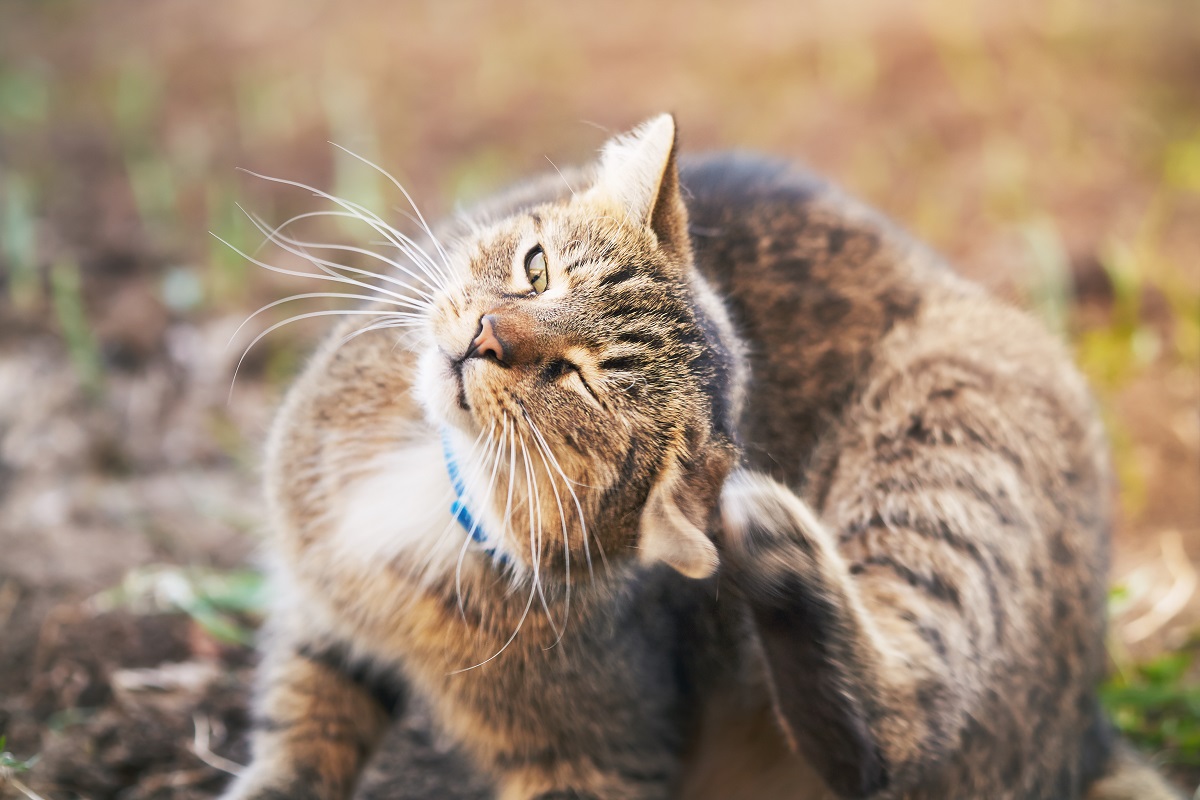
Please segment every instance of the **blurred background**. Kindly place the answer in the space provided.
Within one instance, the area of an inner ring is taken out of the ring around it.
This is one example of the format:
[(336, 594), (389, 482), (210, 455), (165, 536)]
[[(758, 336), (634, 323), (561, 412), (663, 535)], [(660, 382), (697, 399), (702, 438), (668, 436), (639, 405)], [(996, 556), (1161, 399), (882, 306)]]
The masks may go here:
[[(245, 317), (265, 303), (322, 286), (261, 269), (211, 235), (250, 254), (263, 239), (237, 204), (273, 223), (327, 206), (310, 192), (253, 178), (238, 167), (301, 182), (354, 200), (403, 225), (402, 196), (377, 173), (327, 144), (332, 140), (387, 167), (433, 219), (518, 178), (590, 159), (606, 136), (665, 109), (677, 114), (684, 151), (744, 147), (803, 161), (889, 214), (981, 283), (1038, 314), (1068, 341), (1101, 402), (1116, 456), (1119, 506), (1111, 603), (1113, 676), (1104, 693), (1120, 727), (1190, 789), (1200, 777), (1200, 321), (1200, 7), (1195, 0), (952, 0), (838, 2), (410, 2), (48, 0), (0, 3), (0, 797), (209, 798), (244, 761), (249, 643), (264, 602), (253, 559), (263, 528), (256, 464), (274, 405), (326, 325), (320, 317), (275, 330), (252, 349), (230, 394), (233, 366), (252, 337), (293, 312), (326, 309), (319, 302), (270, 308), (229, 342)], [(476, 797), (481, 790), (418, 718), (403, 730), (407, 763), (372, 773), (366, 796)], [(368, 232), (329, 223), (317, 235), (362, 245)], [(260, 257), (287, 267), (286, 255), (266, 248)]]

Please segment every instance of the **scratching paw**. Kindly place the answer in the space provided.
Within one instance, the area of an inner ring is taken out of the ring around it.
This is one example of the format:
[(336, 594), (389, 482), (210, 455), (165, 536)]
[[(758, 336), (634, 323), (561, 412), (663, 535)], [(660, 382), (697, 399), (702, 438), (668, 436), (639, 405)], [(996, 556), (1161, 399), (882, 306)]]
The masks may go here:
[(787, 487), (762, 474), (738, 469), (727, 480), (722, 491), (720, 507), (722, 523), (721, 548), (734, 583), (748, 589), (774, 586), (788, 576), (809, 575), (818, 570), (822, 527), (812, 510)]
[(783, 532), (796, 527), (792, 506), (799, 502), (787, 488), (760, 473), (739, 469), (729, 475), (722, 489), (720, 504), (723, 536), (722, 545), (737, 554), (746, 554), (766, 547)]

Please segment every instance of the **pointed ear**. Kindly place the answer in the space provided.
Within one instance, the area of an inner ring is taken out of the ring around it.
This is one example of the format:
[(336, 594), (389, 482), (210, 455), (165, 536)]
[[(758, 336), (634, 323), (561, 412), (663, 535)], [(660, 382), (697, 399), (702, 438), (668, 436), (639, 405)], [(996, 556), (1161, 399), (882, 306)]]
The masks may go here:
[(676, 128), (674, 118), (669, 114), (662, 114), (643, 123), (632, 131), (609, 140), (603, 148), (598, 177), (592, 191), (609, 199), (624, 209), (629, 218), (649, 227), (658, 239), (660, 246), (682, 259), (690, 258), (690, 244), (687, 231), (687, 214), (680, 190), (676, 160)]
[(679, 500), (681, 493), (687, 491), (686, 483), (675, 469), (652, 489), (643, 511), (641, 521), (640, 559), (645, 563), (666, 563), (687, 577), (698, 579), (711, 576), (716, 570), (719, 560), (715, 545), (702, 528), (690, 519), (681, 507)]

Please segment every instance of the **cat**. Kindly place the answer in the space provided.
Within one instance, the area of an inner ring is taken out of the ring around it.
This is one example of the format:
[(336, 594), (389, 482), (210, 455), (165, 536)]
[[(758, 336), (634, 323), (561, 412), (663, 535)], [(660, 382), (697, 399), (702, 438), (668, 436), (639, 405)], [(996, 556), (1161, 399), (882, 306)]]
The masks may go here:
[(679, 159), (674, 118), (663, 114), (606, 143), (597, 166), (515, 188), (420, 242), (347, 205), (409, 258), (366, 307), (337, 328), (289, 392), (270, 437), (266, 466), (275, 602), (264, 633), (252, 761), (226, 798), (348, 798), (382, 733), (416, 694), (504, 800), (714, 798), (1169, 799), (1174, 791), (1113, 738), (1096, 698), (1103, 674), (1110, 475), (1103, 432), (1087, 390), (1061, 345), (1027, 315), (990, 297), (872, 212), (791, 164), (746, 154)]

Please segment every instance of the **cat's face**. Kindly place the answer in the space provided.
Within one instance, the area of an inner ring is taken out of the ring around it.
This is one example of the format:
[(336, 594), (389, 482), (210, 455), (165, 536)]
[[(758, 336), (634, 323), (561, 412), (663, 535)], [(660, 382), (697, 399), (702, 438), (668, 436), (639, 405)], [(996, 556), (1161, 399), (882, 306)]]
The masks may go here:
[(716, 554), (704, 533), (722, 481), (734, 458), (729, 403), (732, 379), (724, 313), (694, 273), (674, 161), (674, 124), (662, 116), (608, 145), (594, 185), (555, 203), (539, 205), (478, 229), (448, 249), (455, 280), (437, 295), (429, 315), (430, 343), (422, 355), (418, 390), (427, 414), (445, 432), (466, 489), (463, 499), (493, 547), (514, 563), (557, 574), (567, 566), (626, 559), (663, 560), (690, 575), (708, 574), (715, 565)]

